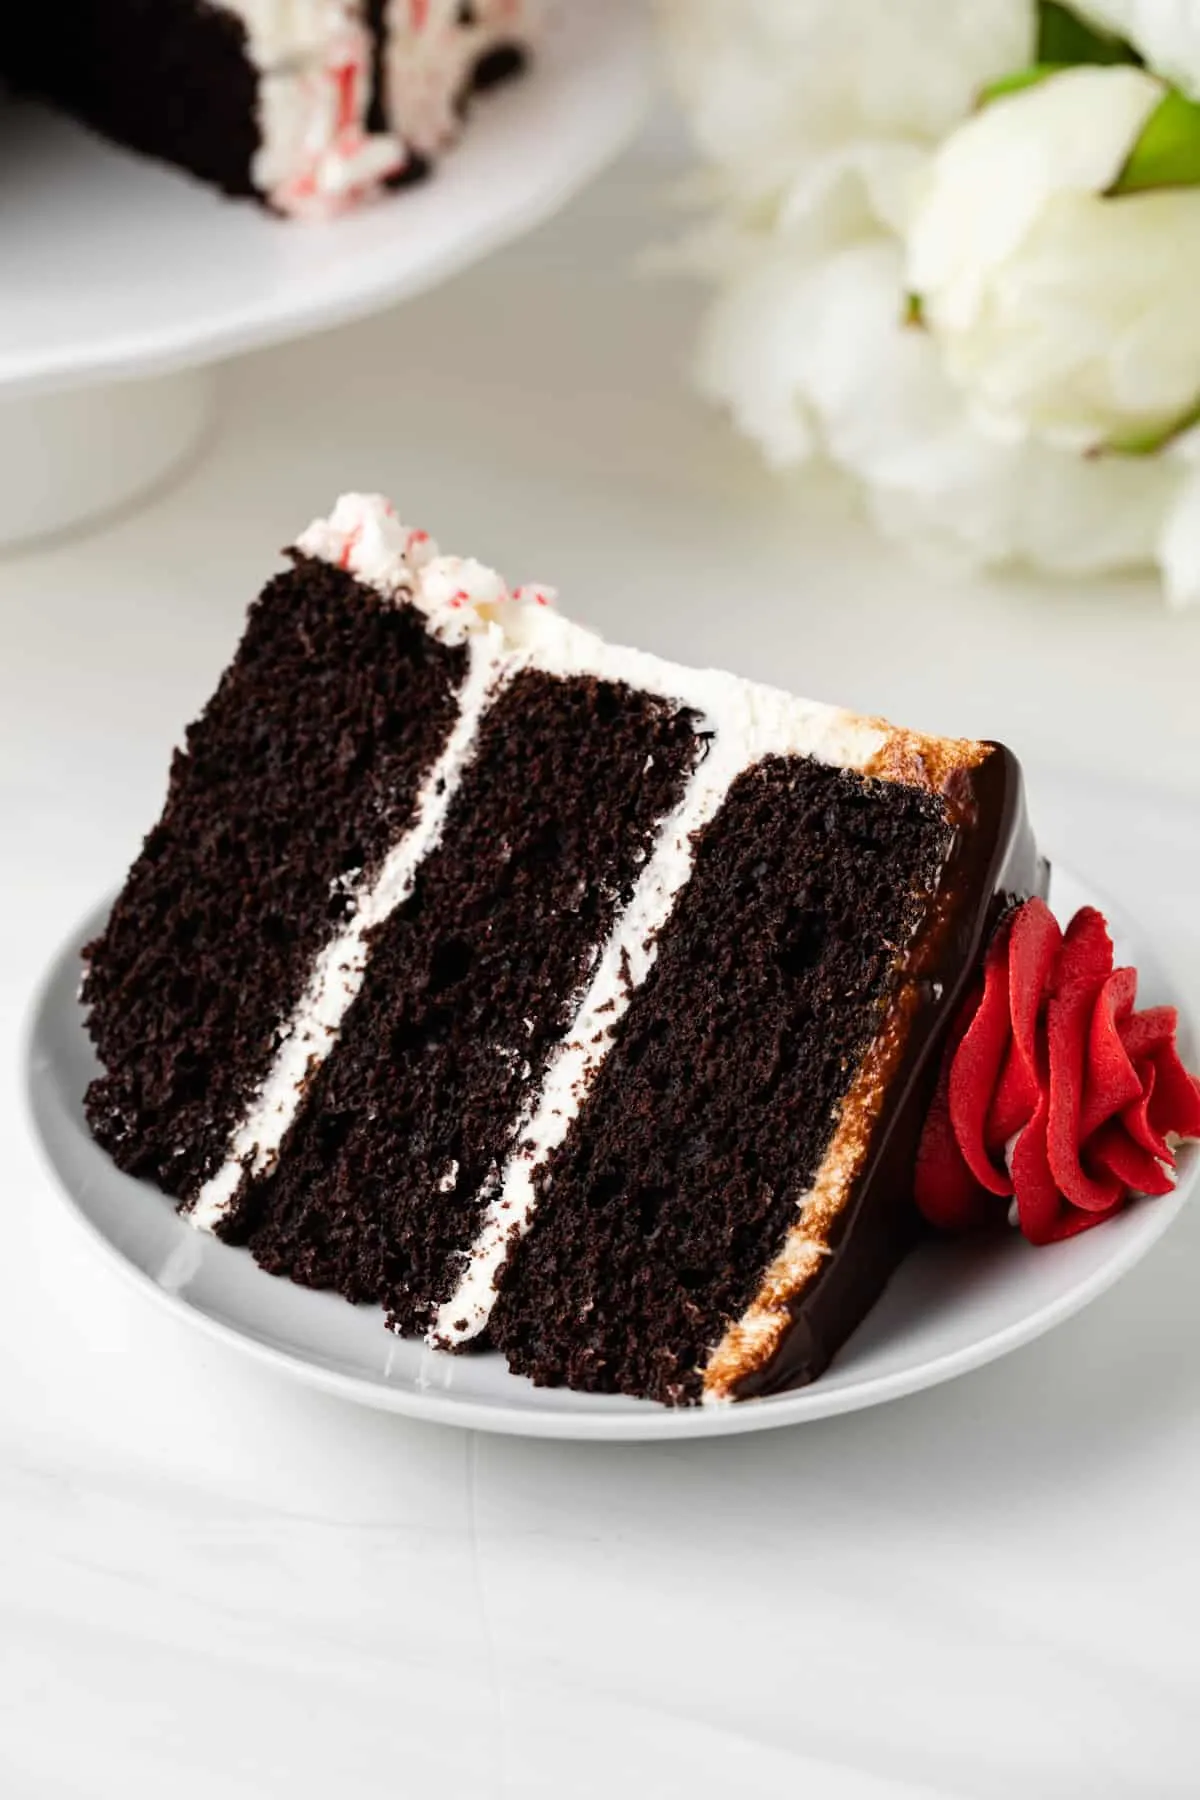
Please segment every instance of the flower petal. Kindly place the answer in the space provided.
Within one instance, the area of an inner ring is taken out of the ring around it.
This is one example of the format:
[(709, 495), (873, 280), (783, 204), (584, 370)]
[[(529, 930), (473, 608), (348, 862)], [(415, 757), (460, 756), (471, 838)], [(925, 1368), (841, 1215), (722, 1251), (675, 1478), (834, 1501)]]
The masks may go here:
[(1189, 0), (1095, 0), (1088, 0), (1080, 9), (1090, 18), (1131, 41), (1149, 65), (1194, 96), (1200, 96), (1200, 15)]
[(1156, 554), (1167, 598), (1173, 606), (1182, 608), (1200, 602), (1200, 472), (1192, 472), (1178, 487), (1161, 527)]

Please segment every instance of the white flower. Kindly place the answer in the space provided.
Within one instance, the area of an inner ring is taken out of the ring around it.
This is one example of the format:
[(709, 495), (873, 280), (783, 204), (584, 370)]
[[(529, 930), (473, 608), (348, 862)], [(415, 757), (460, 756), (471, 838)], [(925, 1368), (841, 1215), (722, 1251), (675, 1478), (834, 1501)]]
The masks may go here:
[(701, 148), (721, 172), (721, 192), (738, 206), (768, 222), (798, 176), (821, 185), (818, 165), (825, 156), (841, 159), (861, 145), (877, 160), (894, 148), (933, 143), (966, 113), (983, 84), (1032, 57), (1034, 32), (1033, 0), (972, 0), (966, 5), (949, 5), (946, 0), (724, 0), (659, 0), (668, 29), (665, 41), (674, 76)]
[(1193, 0), (1083, 0), (1075, 9), (1094, 23), (1129, 40), (1150, 66), (1195, 97), (1200, 97), (1200, 9)]
[(1200, 189), (1174, 188), (1104, 197), (1164, 93), (1163, 83), (1141, 69), (1121, 66), (1073, 68), (987, 106), (949, 136), (934, 159), (928, 185), (908, 231), (907, 284), (921, 299), (923, 319), (941, 347), (945, 368), (985, 423), (1006, 435), (1028, 435), (1078, 450), (1158, 442), (1189, 417), (1200, 395)]
[(1181, 479), (1172, 465), (1160, 459), (1086, 458), (1045, 446), (1001, 441), (979, 432), (961, 395), (949, 381), (931, 335), (902, 325), (897, 301), (904, 281), (901, 244), (883, 237), (837, 251), (816, 263), (785, 242), (765, 246), (758, 260), (727, 282), (707, 321), (698, 364), (699, 383), (710, 397), (728, 406), (742, 429), (761, 443), (770, 461), (782, 469), (820, 451), (864, 483), (874, 513), (888, 529), (920, 543), (934, 541), (980, 564), (1026, 561), (1071, 574), (1143, 564), (1154, 556), (1160, 523)]
[[(1149, 67), (1083, 67), (977, 108), (983, 87), (1035, 61), (1038, 13), (1035, 0), (660, 0), (675, 75), (708, 163), (709, 225), (691, 255), (717, 289), (697, 358), (699, 383), (782, 470), (822, 455), (854, 478), (882, 526), (923, 546), (936, 541), (988, 566), (1020, 561), (1071, 574), (1158, 563), (1170, 599), (1200, 603), (1200, 428), (1185, 432), (1200, 398), (1200, 189), (1166, 188), (1105, 198), (1172, 77), (1200, 98), (1200, 0), (1080, 0), (1075, 12), (1132, 40)], [(915, 289), (922, 298), (922, 329), (905, 322), (905, 299)], [(1110, 453), (1163, 438), (1172, 439), (1163, 455)]]

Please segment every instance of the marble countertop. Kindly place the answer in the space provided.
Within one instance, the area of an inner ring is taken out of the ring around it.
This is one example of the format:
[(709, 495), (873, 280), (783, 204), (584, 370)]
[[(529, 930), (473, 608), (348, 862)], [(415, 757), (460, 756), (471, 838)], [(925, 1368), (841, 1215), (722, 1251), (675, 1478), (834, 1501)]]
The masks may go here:
[(1188, 1001), (1199, 1001), (1200, 617), (1172, 617), (1139, 581), (1072, 589), (918, 568), (870, 537), (832, 483), (775, 484), (679, 381), (698, 298), (687, 287), (628, 276), (632, 257), (660, 229), (662, 168), (636, 152), (554, 226), (402, 312), (226, 369), (214, 442), (183, 482), (101, 534), (0, 561), (0, 1044), (5, 1246), (0, 1281), (0, 1791), (16, 1800), (169, 1794), (180, 1800), (435, 1792), (466, 1800), (798, 1793), (829, 1800), (1007, 1800), (1013, 1793), (1129, 1800), (1200, 1792), (1194, 1621), (1199, 1609), (1200, 1218), (1186, 1216), (1122, 1286), (1045, 1340), (957, 1383), (878, 1410), (789, 1431), (670, 1447), (569, 1445), (477, 1437), (356, 1410), (303, 1390), (190, 1331), (119, 1282), (73, 1229), (37, 1160), (20, 1104), (22, 1020), (40, 970), (82, 914), (119, 878), (159, 802), (169, 748), (210, 689), (275, 550), (345, 487), (383, 488), (446, 542), (560, 587), (569, 608), (611, 634), (690, 661), (712, 661), (922, 726), (1006, 737), (1026, 758), (1043, 842), (1145, 920)]

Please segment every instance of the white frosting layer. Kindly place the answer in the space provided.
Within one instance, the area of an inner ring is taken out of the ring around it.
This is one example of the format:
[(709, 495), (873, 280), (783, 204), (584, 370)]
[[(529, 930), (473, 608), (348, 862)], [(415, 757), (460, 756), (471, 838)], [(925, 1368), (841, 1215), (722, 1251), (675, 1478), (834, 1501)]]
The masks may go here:
[(342, 1021), (361, 988), (367, 965), (366, 937), (410, 896), (421, 864), (440, 841), (448, 812), (472, 757), (480, 722), (510, 663), (498, 654), (497, 633), (480, 637), (471, 645), (467, 675), (459, 695), (459, 715), (441, 755), (428, 773), (418, 793), (413, 824), (392, 848), (373, 882), (350, 895), (353, 911), (349, 922), (319, 953), (303, 996), (285, 1028), (272, 1067), (230, 1144), (224, 1164), (200, 1190), (190, 1209), (191, 1221), (200, 1229), (212, 1231), (229, 1211), (245, 1176), (261, 1175), (272, 1167), (285, 1134), (298, 1113), (308, 1079), (336, 1044)]

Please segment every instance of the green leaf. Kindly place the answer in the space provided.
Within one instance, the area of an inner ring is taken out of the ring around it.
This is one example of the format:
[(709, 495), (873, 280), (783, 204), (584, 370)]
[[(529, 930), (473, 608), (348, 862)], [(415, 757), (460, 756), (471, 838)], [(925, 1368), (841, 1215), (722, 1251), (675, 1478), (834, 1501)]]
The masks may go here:
[(1088, 24), (1067, 6), (1055, 0), (1039, 0), (1036, 60), (1038, 64), (1078, 65), (1083, 64), (1140, 64), (1143, 60), (1126, 40)]
[(977, 103), (980, 108), (993, 101), (1024, 90), (1068, 68), (1084, 65), (1126, 65), (1143, 66), (1142, 58), (1126, 40), (1088, 24), (1071, 9), (1055, 0), (1039, 0), (1036, 59), (1033, 64), (1000, 77), (981, 89)]
[(924, 308), (922, 296), (918, 292), (910, 291), (905, 295), (902, 321), (905, 327), (920, 328), (924, 327)]
[(1170, 88), (1149, 116), (1122, 169), (1108, 191), (1110, 195), (1123, 195), (1170, 187), (1200, 186), (1200, 104)]
[(1197, 401), (1188, 411), (1166, 426), (1121, 438), (1110, 439), (1103, 445), (1101, 453), (1110, 453), (1134, 457), (1144, 457), (1157, 454), (1200, 423), (1200, 401)]
[(976, 105), (981, 109), (994, 101), (1027, 89), (1060, 72), (1070, 65), (1060, 62), (1039, 63), (1007, 74), (987, 84), (979, 92)]

